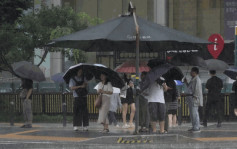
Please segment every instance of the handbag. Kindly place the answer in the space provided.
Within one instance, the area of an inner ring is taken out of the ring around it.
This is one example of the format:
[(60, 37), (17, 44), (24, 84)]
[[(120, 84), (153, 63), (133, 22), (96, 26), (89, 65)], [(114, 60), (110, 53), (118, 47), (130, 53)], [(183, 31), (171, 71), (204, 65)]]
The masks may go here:
[[(87, 89), (85, 88), (79, 88), (75, 90), (75, 91), (79, 97), (83, 97), (87, 95), (88, 93)], [(77, 81), (73, 76), (73, 79), (79, 87), (81, 85), (85, 82), (83, 81)], [(84, 80), (84, 79), (83, 78), (83, 80)]]
[[(102, 94), (99, 94), (95, 101), (95, 108), (100, 108), (102, 105)], [(102, 91), (104, 87), (105, 86), (103, 86)]]
[(95, 101), (95, 108), (100, 108), (102, 104), (102, 94), (98, 95), (98, 96)]

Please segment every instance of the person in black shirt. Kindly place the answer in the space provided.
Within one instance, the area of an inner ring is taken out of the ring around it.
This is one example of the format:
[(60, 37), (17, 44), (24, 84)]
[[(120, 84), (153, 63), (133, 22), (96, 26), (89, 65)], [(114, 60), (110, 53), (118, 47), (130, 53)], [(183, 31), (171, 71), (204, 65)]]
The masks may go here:
[(29, 79), (22, 78), (21, 80), (22, 82), (21, 86), (22, 90), (20, 94), (21, 101), (22, 99), (23, 101), (23, 112), (24, 120), (25, 122), (23, 126), (20, 127), (23, 128), (32, 128), (32, 118), (33, 120), (32, 107), (31, 102), (33, 87), (33, 81)]
[(204, 127), (207, 127), (207, 121), (208, 117), (210, 114), (211, 109), (215, 109), (218, 115), (218, 122), (217, 127), (221, 127), (222, 118), (223, 110), (221, 110), (222, 108), (221, 95), (221, 91), (223, 87), (223, 83), (221, 79), (216, 76), (216, 71), (214, 70), (210, 70), (209, 72), (211, 76), (210, 80), (209, 78), (206, 84), (206, 89), (208, 90), (207, 99), (205, 110), (203, 122)]

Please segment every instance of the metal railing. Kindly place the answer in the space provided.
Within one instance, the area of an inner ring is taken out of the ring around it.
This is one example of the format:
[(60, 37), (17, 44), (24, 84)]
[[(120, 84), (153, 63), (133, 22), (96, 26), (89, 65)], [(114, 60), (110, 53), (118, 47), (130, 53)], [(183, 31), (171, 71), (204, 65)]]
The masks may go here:
[[(34, 93), (32, 96), (32, 105), (33, 113), (36, 114), (45, 114), (50, 115), (63, 114), (63, 104), (65, 107), (65, 112), (68, 116), (69, 115), (73, 113), (73, 101), (74, 99), (71, 93), (64, 93), (66, 94), (58, 93)], [(9, 111), (13, 111), (16, 113), (22, 113), (22, 102), (16, 93), (1, 93), (0, 96), (0, 110), (1, 114), (3, 112), (8, 113)], [(234, 118), (233, 110), (234, 106), (233, 104), (234, 98), (233, 94), (222, 94), (223, 106), (223, 110), (224, 118), (227, 120)], [(94, 107), (94, 102), (96, 98), (99, 95), (95, 94), (89, 94), (87, 97), (89, 116), (90, 119), (96, 119), (98, 116), (98, 109)], [(177, 111), (177, 115), (182, 119), (189, 119), (189, 111), (188, 106), (185, 102), (186, 98), (185, 99), (185, 95), (182, 95), (181, 99), (179, 102), (180, 105)], [(123, 117), (118, 109), (117, 114), (117, 118), (120, 119)], [(204, 95), (204, 104), (206, 100), (206, 95)], [(130, 113), (130, 110), (127, 112)]]

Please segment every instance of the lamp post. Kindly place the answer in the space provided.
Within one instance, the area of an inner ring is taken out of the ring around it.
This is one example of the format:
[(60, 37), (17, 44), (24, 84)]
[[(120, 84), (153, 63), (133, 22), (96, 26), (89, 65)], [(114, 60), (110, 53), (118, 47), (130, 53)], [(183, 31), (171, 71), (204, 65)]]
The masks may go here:
[(235, 26), (235, 53), (234, 51), (235, 55), (235, 58), (234, 65), (237, 66), (237, 26)]
[(135, 89), (134, 94), (135, 92), (136, 109), (135, 118), (136, 118), (135, 125), (135, 130), (134, 134), (138, 134), (139, 133), (138, 129), (139, 121), (139, 95), (137, 95), (136, 90), (139, 85), (139, 43), (140, 39), (139, 30), (139, 26), (137, 22), (136, 15), (136, 10), (133, 6), (131, 1), (130, 0), (129, 6), (129, 10), (130, 12), (133, 16), (135, 25), (136, 33), (136, 64), (135, 62), (136, 68), (136, 76)]

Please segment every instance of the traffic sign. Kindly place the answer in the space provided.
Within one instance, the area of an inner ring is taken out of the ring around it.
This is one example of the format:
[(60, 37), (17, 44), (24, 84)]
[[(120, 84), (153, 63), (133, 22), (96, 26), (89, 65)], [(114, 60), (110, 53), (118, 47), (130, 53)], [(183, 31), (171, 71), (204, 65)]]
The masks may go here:
[(223, 37), (219, 34), (213, 34), (209, 37), (208, 41), (216, 44), (212, 44), (208, 45), (208, 50), (213, 57), (213, 58), (217, 59), (220, 54), (222, 51), (224, 47), (224, 41)]

